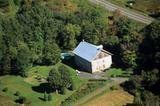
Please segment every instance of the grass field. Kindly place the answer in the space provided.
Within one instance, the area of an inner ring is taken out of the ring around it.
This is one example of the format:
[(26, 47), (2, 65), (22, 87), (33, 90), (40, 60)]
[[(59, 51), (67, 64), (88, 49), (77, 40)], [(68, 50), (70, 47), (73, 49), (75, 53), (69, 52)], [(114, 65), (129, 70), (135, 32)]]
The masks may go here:
[(132, 103), (134, 98), (133, 96), (123, 90), (114, 90), (116, 91), (107, 92), (103, 95), (93, 99), (94, 100), (87, 102), (89, 103), (87, 103), (82, 106), (123, 106), (127, 104), (128, 103)]
[[(54, 67), (58, 68), (62, 63), (58, 63), (57, 65), (53, 66), (38, 66), (28, 69), (28, 76), (27, 78), (23, 78), (19, 76), (13, 76), (9, 75), (0, 77), (1, 84), (0, 87), (0, 92), (1, 98), (0, 100), (3, 100), (2, 97), (2, 96), (10, 98), (14, 101), (17, 99), (18, 99), (18, 97), (14, 95), (16, 91), (18, 91), (22, 94), (21, 95), (26, 97), (27, 99), (27, 101), (31, 102), (31, 105), (34, 106), (55, 106), (61, 102), (63, 100), (68, 97), (73, 93), (76, 91), (72, 91), (68, 90), (67, 91), (65, 95), (57, 94), (55, 92), (51, 92), (51, 94), (53, 98), (53, 100), (49, 102), (46, 102), (43, 100), (44, 92), (47, 88), (49, 86), (46, 86), (45, 81), (40, 81), (35, 78), (36, 77), (38, 76), (46, 78), (47, 77), (49, 72), (52, 67)], [(76, 73), (72, 68), (68, 67), (70, 68), (70, 72), (74, 82), (75, 82), (76, 85), (74, 85), (78, 88), (88, 80), (84, 79), (79, 79), (76, 75)], [(7, 92), (3, 92), (2, 89), (6, 88), (5, 87), (9, 88)], [(10, 101), (10, 99), (7, 100)], [(1, 101), (0, 102), (1, 104)]]

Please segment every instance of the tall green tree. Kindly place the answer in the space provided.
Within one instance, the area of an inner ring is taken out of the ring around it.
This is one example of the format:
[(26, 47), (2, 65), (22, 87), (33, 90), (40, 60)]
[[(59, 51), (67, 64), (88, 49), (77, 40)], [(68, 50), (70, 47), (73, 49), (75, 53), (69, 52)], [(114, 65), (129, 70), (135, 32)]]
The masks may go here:
[(45, 47), (43, 53), (44, 54), (43, 57), (43, 64), (49, 65), (54, 64), (55, 64), (60, 61), (60, 50), (57, 44), (53, 43), (53, 44), (46, 43), (48, 44), (45, 44)]
[(77, 42), (76, 38), (79, 36), (81, 29), (78, 25), (68, 24), (65, 26), (64, 27), (64, 28), (60, 34), (59, 37), (60, 41), (59, 42), (60, 46), (64, 48), (64, 49), (68, 49), (73, 50), (71, 49), (75, 48)]
[[(25, 69), (29, 67), (30, 65), (31, 67), (31, 61), (30, 63), (31, 55), (30, 51), (28, 47), (25, 43), (20, 42), (18, 46), (17, 55), (16, 60), (15, 58), (15, 62), (16, 70), (14, 71), (18, 71), (17, 74), (19, 74), (23, 76), (27, 75), (26, 74)], [(14, 74), (16, 74), (15, 72)]]

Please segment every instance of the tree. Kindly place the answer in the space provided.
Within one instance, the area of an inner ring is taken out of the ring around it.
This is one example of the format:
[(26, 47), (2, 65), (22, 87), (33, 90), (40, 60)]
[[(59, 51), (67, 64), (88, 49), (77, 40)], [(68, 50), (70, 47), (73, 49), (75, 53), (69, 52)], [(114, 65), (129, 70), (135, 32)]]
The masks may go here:
[(106, 36), (104, 44), (112, 47), (113, 46), (120, 44), (119, 43), (119, 38), (116, 36)]
[(69, 24), (67, 24), (64, 28), (59, 36), (59, 40), (61, 40), (59, 42), (60, 46), (64, 48), (65, 49), (67, 49), (71, 50), (75, 47), (77, 42), (76, 37), (79, 36), (81, 28), (77, 25)]
[(15, 71), (14, 69), (13, 74), (19, 74), (23, 76), (24, 78), (26, 75), (25, 69), (30, 66), (30, 56), (31, 54), (29, 49), (26, 44), (25, 44), (21, 42), (20, 42), (18, 46), (17, 55), (16, 59), (15, 60)]
[(60, 90), (61, 93), (65, 93), (66, 88), (70, 88), (72, 86), (73, 82), (69, 71), (68, 67), (67, 67), (63, 65), (62, 65), (60, 66), (59, 66), (58, 70), (55, 68), (53, 68), (50, 72), (48, 77), (48, 81), (50, 85), (53, 89), (57, 91), (58, 90)]
[(54, 43), (50, 44), (51, 43), (46, 43), (45, 46), (43, 53), (44, 54), (43, 59), (43, 64), (49, 65), (58, 63), (60, 60), (60, 50), (58, 46)]
[(140, 68), (148, 70), (152, 70), (152, 69), (156, 68), (160, 69), (159, 67), (160, 61), (160, 51), (159, 53), (160, 47), (160, 43), (159, 45), (160, 37), (160, 21), (158, 20), (156, 21), (155, 21), (146, 27), (144, 31), (144, 35), (145, 37), (143, 41), (140, 46), (139, 50), (141, 58), (140, 59)]
[(59, 89), (63, 86), (60, 73), (59, 73), (57, 69), (53, 68), (49, 73), (48, 80), (49, 83), (52, 88), (57, 91)]
[(63, 65), (61, 65), (58, 70), (59, 71), (61, 75), (61, 79), (63, 83), (63, 86), (67, 88), (70, 88), (72, 83), (71, 84), (72, 80), (68, 67), (67, 67)]
[(128, 34), (131, 28), (131, 22), (127, 19), (121, 18), (123, 17), (118, 17), (114, 22), (115, 26), (116, 24), (117, 32), (117, 36), (121, 38), (122, 37), (124, 37), (122, 36)]
[(90, 23), (89, 21), (84, 21), (83, 23), (81, 35), (79, 39), (82, 39), (80, 40), (84, 39), (89, 42), (96, 44), (100, 41), (99, 40), (98, 35), (99, 35), (98, 31), (95, 26), (94, 23)]

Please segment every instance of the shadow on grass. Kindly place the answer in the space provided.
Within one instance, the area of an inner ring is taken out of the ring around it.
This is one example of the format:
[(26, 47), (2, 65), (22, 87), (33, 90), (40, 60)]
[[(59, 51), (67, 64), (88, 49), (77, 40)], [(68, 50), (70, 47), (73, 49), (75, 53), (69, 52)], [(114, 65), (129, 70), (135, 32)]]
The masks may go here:
[(45, 93), (43, 92), (50, 93), (55, 91), (49, 86), (49, 83), (43, 83), (38, 86), (33, 86), (32, 89), (33, 90), (40, 93)]
[(40, 100), (45, 101), (45, 99), (41, 97), (38, 97)]

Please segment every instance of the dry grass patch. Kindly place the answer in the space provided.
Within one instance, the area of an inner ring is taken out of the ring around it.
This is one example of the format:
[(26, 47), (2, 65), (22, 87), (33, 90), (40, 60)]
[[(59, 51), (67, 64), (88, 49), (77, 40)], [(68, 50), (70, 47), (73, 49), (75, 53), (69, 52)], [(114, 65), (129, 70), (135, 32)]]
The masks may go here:
[(132, 95), (127, 92), (123, 90), (114, 90), (116, 91), (112, 91), (108, 93), (106, 93), (103, 95), (94, 99), (83, 106), (123, 106), (127, 104), (128, 103), (132, 103), (134, 98)]

